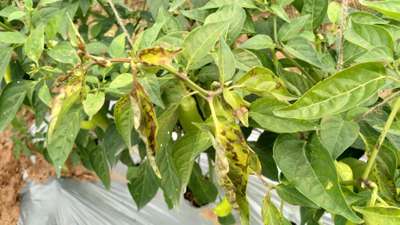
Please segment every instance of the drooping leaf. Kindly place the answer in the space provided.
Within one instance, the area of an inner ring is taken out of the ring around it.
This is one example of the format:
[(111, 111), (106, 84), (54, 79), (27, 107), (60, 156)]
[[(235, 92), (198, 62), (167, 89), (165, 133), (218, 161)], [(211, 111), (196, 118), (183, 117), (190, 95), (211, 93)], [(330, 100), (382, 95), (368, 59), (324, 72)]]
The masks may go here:
[(316, 204), (307, 198), (302, 194), (294, 187), (290, 185), (280, 183), (276, 188), (276, 190), (281, 199), (293, 205), (298, 205), (303, 207), (314, 208), (319, 208)]
[(130, 167), (128, 170), (128, 187), (129, 191), (135, 202), (138, 208), (139, 209), (143, 208), (151, 199), (153, 199), (156, 194), (159, 187), (159, 181), (148, 161), (146, 160), (138, 167)]
[(38, 92), (38, 96), (42, 102), (46, 104), (46, 105), (50, 107), (51, 105), (52, 97), (49, 89), (47, 85), (47, 83), (43, 82), (43, 83)]
[(5, 87), (0, 96), (0, 131), (4, 130), (9, 123), (13, 120), (22, 104), (27, 92), (27, 83), (24, 81), (16, 81), (10, 83)]
[(130, 99), (133, 115), (133, 121), (134, 127), (137, 131), (141, 140), (145, 143), (147, 156), (148, 161), (157, 176), (160, 177), (160, 172), (156, 164), (155, 156), (158, 150), (157, 138), (158, 128), (158, 124), (154, 107), (147, 93), (136, 77), (133, 81), (133, 88), (130, 94)]
[(82, 73), (79, 72), (69, 79), (67, 84), (63, 87), (57, 97), (53, 99), (51, 115), (51, 121), (48, 129), (47, 138), (47, 151), (56, 169), (57, 174), (60, 175), (63, 166), (73, 148), (74, 142), (80, 129), (81, 113), (82, 109), (80, 104), (77, 102), (80, 96), (82, 81)]
[(320, 136), (321, 142), (325, 148), (329, 151), (329, 152), (334, 160), (349, 147), (354, 143), (358, 136), (359, 128), (358, 123), (351, 121), (347, 121), (339, 116), (335, 116), (331, 117), (327, 117), (322, 119), (321, 123)]
[(201, 206), (209, 203), (214, 202), (218, 194), (218, 191), (216, 187), (212, 181), (208, 178), (203, 175), (200, 166), (196, 163), (193, 168), (190, 179), (188, 185), (188, 187), (192, 193), (194, 198), (195, 203)]
[(89, 152), (90, 161), (93, 169), (98, 177), (99, 177), (103, 184), (109, 190), (111, 186), (110, 169), (107, 159), (106, 153), (105, 150), (102, 145), (93, 145), (88, 147), (87, 151)]
[(240, 96), (237, 92), (224, 89), (223, 94), (224, 100), (231, 106), (233, 111), (233, 115), (240, 120), (243, 125), (247, 127), (249, 126), (248, 121), (248, 111), (247, 107), (249, 103), (244, 100), (242, 96)]
[(332, 213), (341, 215), (354, 222), (358, 223), (362, 220), (354, 213), (346, 202), (337, 177), (335, 166), (331, 157), (319, 142), (318, 138), (314, 135), (309, 142), (299, 139), (293, 135), (280, 135), (276, 141), (274, 147), (274, 158), (278, 166), (289, 181), (294, 184), (295, 188), (314, 203)]
[(360, 105), (378, 92), (382, 88), (385, 83), (385, 71), (383, 65), (379, 63), (362, 63), (343, 70), (320, 82), (307, 91), (304, 95), (293, 104), (285, 108), (275, 111), (274, 114), (280, 117), (289, 118), (304, 119), (308, 120), (313, 119), (317, 119), (325, 116), (334, 115), (345, 111)]

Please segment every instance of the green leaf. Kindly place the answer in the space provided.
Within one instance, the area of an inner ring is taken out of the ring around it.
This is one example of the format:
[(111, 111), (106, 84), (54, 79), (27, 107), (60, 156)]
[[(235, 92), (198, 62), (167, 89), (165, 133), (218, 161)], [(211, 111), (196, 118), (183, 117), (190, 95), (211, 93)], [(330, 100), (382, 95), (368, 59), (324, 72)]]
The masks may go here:
[(63, 63), (69, 64), (73, 64), (73, 65), (77, 64), (80, 60), (75, 50), (69, 42), (61, 42), (53, 48), (52, 48), (47, 52), (49, 56), (58, 62)]
[[(186, 134), (176, 142), (173, 144), (172, 149), (173, 149), (172, 154), (173, 160), (175, 164), (176, 170), (177, 168), (177, 173), (181, 181), (181, 185), (180, 189), (181, 195), (185, 190), (187, 184), (188, 184), (192, 171), (194, 161), (199, 154), (209, 148), (212, 144), (209, 134), (198, 129), (197, 131)], [(192, 146), (189, 148), (186, 146)]]
[(258, 34), (254, 36), (247, 40), (239, 46), (241, 48), (257, 50), (264, 49), (274, 49), (275, 45), (269, 35)]
[(264, 225), (290, 225), (291, 223), (287, 220), (285, 219), (281, 213), (272, 202), (268, 193), (263, 200), (262, 212), (261, 212)]
[(26, 82), (19, 81), (15, 81), (8, 84), (7, 85), (2, 92), (0, 96), (0, 131), (4, 130), (9, 123), (13, 120), (22, 104), (27, 92), (27, 86)]
[[(49, 126), (49, 130), (47, 136), (47, 151), (50, 157), (52, 162), (56, 169), (58, 176), (60, 176), (62, 167), (67, 159), (73, 148), (75, 139), (77, 136), (80, 129), (81, 108), (79, 104), (73, 104), (72, 106), (66, 107), (65, 102), (55, 120), (54, 116)], [(71, 97), (77, 99), (74, 95)]]
[(287, 52), (291, 55), (320, 69), (327, 72), (333, 72), (334, 70), (334, 65), (335, 67), (333, 60), (331, 59), (328, 64), (326, 62), (324, 58), (324, 55), (318, 52), (317, 51), (313, 43), (310, 42), (304, 38), (300, 37), (301, 38), (294, 38), (289, 41), (288, 42), (284, 47)]
[(283, 81), (278, 77), (274, 73), (268, 69), (263, 67), (255, 67), (249, 71), (238, 80), (234, 83), (237, 85), (251, 93), (261, 96), (272, 96), (278, 99), (287, 100), (289, 99), (291, 95), (287, 90)]
[(286, 202), (293, 205), (298, 205), (303, 207), (314, 208), (319, 208), (316, 204), (307, 198), (302, 194), (294, 187), (291, 185), (287, 185), (282, 183), (276, 186), (276, 190), (280, 198)]
[(329, 3), (327, 11), (327, 15), (329, 19), (332, 23), (337, 24), (339, 21), (341, 14), (341, 4), (339, 4), (339, 3), (334, 1)]
[(373, 1), (369, 1), (361, 0), (360, 2), (361, 4), (377, 11), (390, 18), (400, 21), (400, 4), (399, 0), (391, 0)]
[(392, 207), (380, 207), (374, 206), (376, 207), (355, 207), (355, 210), (363, 215), (365, 222), (366, 225), (398, 225), (400, 220), (400, 208)]
[(321, 118), (326, 116), (333, 115), (343, 112), (360, 105), (368, 100), (372, 96), (376, 94), (382, 88), (385, 83), (385, 70), (382, 64), (378, 63), (362, 63), (343, 70), (320, 82), (307, 91), (304, 95), (293, 104), (285, 108), (275, 111), (274, 114), (280, 117), (302, 119), (308, 120)]
[(111, 186), (110, 169), (107, 159), (107, 156), (105, 150), (102, 145), (97, 145), (93, 145), (88, 147), (87, 151), (89, 151), (89, 156), (91, 165), (97, 176), (99, 177), (106, 189), (110, 189)]
[(263, 129), (269, 130), (278, 133), (292, 133), (304, 131), (316, 130), (318, 126), (315, 122), (303, 120), (282, 118), (278, 117), (273, 114), (273, 111), (283, 108), (288, 106), (288, 104), (277, 100), (273, 98), (269, 97), (264, 97), (258, 99), (251, 104), (250, 111), (250, 117)]
[(22, 44), (25, 42), (26, 38), (27, 37), (23, 34), (19, 32), (9, 32), (3, 31), (1, 32), (0, 33), (0, 43), (13, 44)]
[[(129, 191), (135, 202), (138, 208), (139, 209), (143, 208), (151, 199), (153, 199), (156, 194), (159, 187), (159, 181), (148, 161), (146, 160), (138, 168), (132, 167), (128, 168), (128, 173), (132, 176), (128, 177), (129, 181), (128, 185)], [(133, 174), (132, 170), (136, 170)]]
[(276, 15), (281, 19), (287, 22), (290, 22), (289, 16), (287, 14), (283, 6), (281, 6), (277, 4), (272, 4), (270, 8), (271, 8), (272, 13)]
[(115, 125), (119, 133), (123, 139), (127, 147), (130, 149), (132, 145), (131, 140), (132, 130), (134, 125), (133, 122), (133, 116), (132, 107), (130, 101), (129, 96), (124, 96), (119, 99), (115, 105), (114, 112)]
[(305, 0), (303, 4), (303, 7), (301, 11), (302, 15), (307, 15), (308, 13), (311, 17), (311, 26), (314, 30), (315, 29), (320, 26), (324, 19), (327, 11), (328, 5), (329, 0)]
[(42, 102), (46, 104), (47, 106), (51, 107), (52, 97), (49, 89), (46, 82), (43, 82), (43, 83), (40, 88), (38, 92), (38, 96)]
[(303, 16), (297, 17), (290, 21), (290, 23), (286, 23), (280, 27), (278, 34), (278, 37), (280, 41), (287, 41), (296, 37), (298, 37), (298, 36), (304, 28), (306, 24), (310, 17), (309, 15), (305, 15)]
[(113, 39), (111, 43), (109, 48), (109, 52), (110, 56), (116, 58), (120, 57), (124, 57), (126, 56), (125, 51), (125, 34), (123, 33)]
[(132, 87), (132, 83), (133, 79), (132, 78), (132, 74), (128, 73), (124, 73), (117, 76), (112, 80), (107, 89), (107, 92), (118, 95), (122, 96), (127, 94), (131, 91)]
[(218, 194), (218, 191), (216, 187), (212, 181), (208, 178), (203, 175), (200, 166), (196, 163), (193, 168), (188, 187), (193, 194), (194, 199), (197, 204), (201, 206), (209, 203), (214, 202)]
[(233, 115), (240, 120), (242, 124), (246, 127), (248, 127), (249, 126), (248, 121), (248, 111), (247, 107), (249, 103), (248, 102), (244, 100), (243, 96), (242, 96), (237, 92), (226, 89), (224, 89), (223, 92), (223, 97), (226, 102), (230, 105), (233, 111)]
[(232, 51), (235, 57), (236, 61), (235, 66), (236, 64), (236, 68), (237, 68), (244, 71), (248, 71), (254, 67), (260, 67), (263, 65), (262, 64), (259, 58), (252, 52), (246, 49), (238, 48), (236, 48)]
[(243, 28), (246, 18), (246, 13), (244, 9), (236, 4), (231, 4), (222, 7), (218, 9), (215, 13), (210, 14), (205, 20), (205, 24), (218, 23), (222, 21), (224, 21), (227, 28), (227, 42), (228, 44), (232, 44), (240, 34)]
[(147, 93), (148, 93), (151, 100), (154, 104), (162, 108), (166, 107), (165, 106), (163, 101), (161, 97), (161, 89), (159, 81), (156, 75), (154, 74), (145, 74), (145, 76), (139, 78), (140, 82), (143, 86)]
[(342, 117), (338, 116), (331, 117), (327, 117), (322, 119), (321, 123), (320, 136), (321, 142), (331, 155), (334, 160), (339, 156), (349, 147), (354, 143), (358, 136), (359, 131), (359, 127), (357, 123), (352, 121), (345, 121)]
[(280, 135), (277, 139), (274, 146), (274, 158), (278, 166), (289, 181), (295, 186), (297, 190), (313, 202), (319, 206), (334, 214), (338, 214), (343, 216), (353, 222), (360, 223), (361, 219), (355, 214), (347, 204), (341, 190), (337, 175), (335, 166), (331, 157), (328, 152), (324, 149), (315, 134), (309, 142), (299, 139), (293, 135)]
[(91, 118), (101, 109), (105, 101), (105, 96), (104, 92), (98, 91), (100, 92), (93, 93), (89, 93), (87, 94), (85, 100), (81, 103), (83, 104), (83, 108), (86, 114)]
[(125, 149), (126, 149), (126, 145), (120, 134), (118, 132), (115, 125), (110, 125), (107, 129), (104, 135), (103, 143), (103, 147), (107, 156), (107, 160), (109, 163), (112, 168), (115, 164), (116, 164), (118, 159), (118, 155)]
[(186, 66), (186, 70), (190, 70), (203, 65), (202, 60), (204, 61), (204, 57), (206, 57), (214, 46), (216, 42), (222, 35), (225, 31), (226, 26), (225, 22), (220, 22), (218, 23), (212, 23), (204, 25), (195, 29), (188, 34), (183, 43), (183, 47), (182, 54), (185, 59), (187, 63)]
[(235, 65), (235, 58), (230, 48), (222, 37), (221, 37), (219, 42), (218, 44), (218, 48), (215, 54), (213, 54), (214, 59), (215, 63), (218, 67), (219, 70), (220, 82), (223, 83), (232, 79), (234, 75), (236, 70)]
[(7, 71), (7, 66), (8, 68), (11, 58), (11, 57), (13, 50), (12, 48), (5, 47), (1, 47), (3, 48), (0, 48), (0, 84), (4, 76)]
[(31, 33), (27, 39), (26, 40), (24, 47), (24, 51), (28, 58), (37, 63), (38, 63), (39, 60), (42, 53), (44, 49), (44, 27), (45, 26), (41, 25), (31, 31)]

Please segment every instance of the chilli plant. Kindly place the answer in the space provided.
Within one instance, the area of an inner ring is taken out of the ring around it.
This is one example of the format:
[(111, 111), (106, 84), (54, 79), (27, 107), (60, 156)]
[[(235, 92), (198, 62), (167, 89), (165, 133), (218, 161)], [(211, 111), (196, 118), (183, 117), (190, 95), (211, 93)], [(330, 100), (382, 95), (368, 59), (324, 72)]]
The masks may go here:
[[(215, 202), (214, 211), (222, 224), (236, 223), (251, 224), (246, 191), (250, 175), (262, 181), (268, 195), (263, 199), (261, 215), (265, 224), (292, 224), (282, 213), (283, 204), (300, 205), (301, 224), (317, 224), (323, 213), (329, 213), (335, 224), (400, 225), (400, 119), (397, 115), (400, 108), (400, 0), (327, 1), (323, 0), (149, 0), (145, 2), (100, 0), (3, 0), (0, 4), (0, 131), (9, 128), (16, 132), (14, 154), (42, 154), (55, 168), (57, 175), (61, 176), (73, 166), (82, 165), (96, 174), (106, 188), (110, 188), (110, 171), (118, 162), (128, 166), (127, 185), (138, 208), (144, 207), (161, 188), (168, 208), (176, 207), (185, 197), (198, 207)], [(20, 110), (29, 111), (35, 116), (33, 129), (22, 122)], [(274, 205), (270, 199), (272, 190), (282, 198), (282, 205)]]

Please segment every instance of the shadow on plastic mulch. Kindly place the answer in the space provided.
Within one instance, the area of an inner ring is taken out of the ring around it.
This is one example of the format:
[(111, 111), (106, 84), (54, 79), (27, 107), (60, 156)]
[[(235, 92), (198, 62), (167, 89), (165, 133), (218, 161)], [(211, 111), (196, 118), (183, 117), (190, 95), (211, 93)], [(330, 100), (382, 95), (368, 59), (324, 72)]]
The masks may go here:
[[(189, 202), (183, 200), (178, 208), (170, 210), (164, 202), (163, 196), (161, 192), (157, 193), (156, 197), (144, 208), (138, 211), (125, 184), (120, 182), (114, 181), (110, 190), (105, 190), (100, 183), (94, 183), (86, 181), (79, 181), (71, 179), (52, 179), (44, 184), (39, 184), (29, 183), (25, 188), (22, 194), (21, 212), (19, 225), (136, 225), (156, 225), (181, 224), (200, 225), (217, 224), (216, 219), (211, 212), (213, 205), (209, 205), (205, 207), (199, 208), (192, 207)], [(248, 187), (248, 198), (251, 210), (251, 219), (250, 224), (254, 225), (263, 224), (260, 215), (262, 201), (265, 194), (265, 188), (256, 177), (251, 177)], [(299, 225), (299, 219), (298, 208), (293, 206), (285, 205), (284, 210), (285, 216)], [(279, 206), (280, 201), (275, 192), (272, 199), (275, 204)], [(323, 218), (322, 224), (330, 224), (329, 218)]]

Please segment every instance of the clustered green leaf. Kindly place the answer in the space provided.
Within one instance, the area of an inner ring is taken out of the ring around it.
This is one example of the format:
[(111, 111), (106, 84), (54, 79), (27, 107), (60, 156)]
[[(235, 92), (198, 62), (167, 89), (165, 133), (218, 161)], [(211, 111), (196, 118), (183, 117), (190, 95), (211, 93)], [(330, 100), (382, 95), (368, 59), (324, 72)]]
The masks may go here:
[[(33, 0), (15, 1), (0, 1), (0, 131), (11, 128), (19, 138), (15, 138), (15, 155), (28, 154), (32, 147), (54, 165), (59, 177), (72, 166), (80, 164), (94, 172), (109, 190), (112, 180), (110, 172), (116, 164), (123, 163), (129, 168), (126, 176), (128, 188), (138, 209), (146, 206), (161, 188), (168, 208), (178, 207), (183, 197), (197, 207), (216, 202), (214, 210), (221, 224), (234, 224), (237, 219), (243, 225), (250, 224), (250, 209), (246, 192), (249, 178), (275, 180), (276, 185), (263, 182), (267, 195), (258, 201), (262, 208), (261, 215), (266, 225), (289, 225), (292, 218), (285, 218), (281, 207), (271, 201), (271, 191), (276, 190), (283, 203), (300, 206), (301, 224), (317, 224), (324, 213), (330, 213), (335, 224), (400, 225), (400, 118), (396, 115), (400, 108), (400, 0), (359, 1), (297, 0), (148, 0), (144, 2), (100, 0)], [(19, 111), (32, 111), (36, 128), (34, 133), (22, 126)]]

